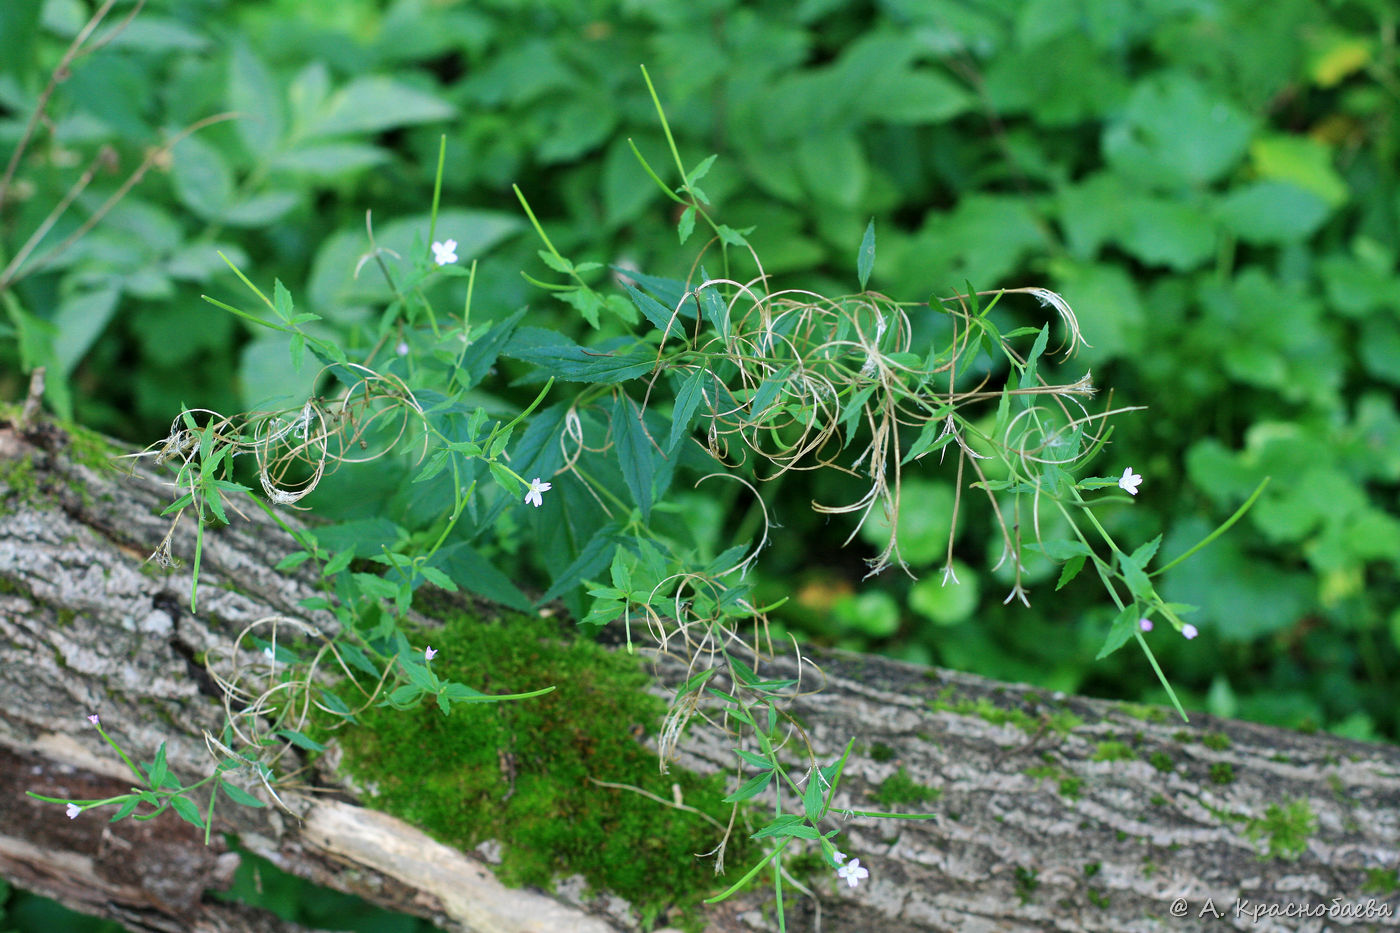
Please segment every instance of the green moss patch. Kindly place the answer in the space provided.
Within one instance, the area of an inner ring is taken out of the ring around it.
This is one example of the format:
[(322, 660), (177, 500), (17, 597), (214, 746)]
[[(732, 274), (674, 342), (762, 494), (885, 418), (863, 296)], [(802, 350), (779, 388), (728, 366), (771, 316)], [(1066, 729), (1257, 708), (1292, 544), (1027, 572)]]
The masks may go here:
[(912, 779), (905, 768), (901, 766), (893, 775), (880, 784), (873, 796), (877, 802), (886, 807), (902, 804), (918, 805), (933, 800), (937, 800), (941, 793), (938, 789), (921, 784)]
[[(583, 640), (563, 638), (554, 622), (516, 615), (493, 623), (464, 618), (442, 630), (410, 636), (414, 644), (431, 644), (438, 652), (431, 666), (438, 675), (496, 695), (556, 686), (554, 693), (524, 701), (458, 706), (446, 717), (431, 703), (406, 713), (377, 707), (360, 714), (358, 724), (335, 733), (344, 753), (342, 769), (372, 792), (370, 804), (410, 821), (457, 848), (469, 849), (488, 839), (503, 843), (499, 876), (509, 884), (549, 887), (552, 879), (581, 873), (594, 891), (609, 891), (629, 901), (648, 922), (677, 907), (682, 918), (716, 887), (712, 863), (695, 855), (714, 849), (722, 833), (695, 814), (665, 806), (632, 791), (600, 786), (593, 781), (631, 785), (669, 801), (677, 787), (684, 804), (727, 820), (721, 777), (701, 778), (674, 767), (661, 775), (656, 755), (641, 744), (637, 736), (657, 730), (665, 710), (662, 701), (644, 692), (649, 679), (638, 660)], [(734, 838), (727, 855), (732, 865), (743, 861), (743, 840)]]

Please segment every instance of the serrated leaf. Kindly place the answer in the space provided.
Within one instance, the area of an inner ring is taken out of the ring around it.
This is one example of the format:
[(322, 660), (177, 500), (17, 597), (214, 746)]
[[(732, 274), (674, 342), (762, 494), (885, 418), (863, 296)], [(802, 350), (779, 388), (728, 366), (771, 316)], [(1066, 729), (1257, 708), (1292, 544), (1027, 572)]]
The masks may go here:
[(804, 791), (802, 800), (805, 814), (808, 820), (814, 823), (821, 817), (824, 801), (824, 795), (820, 778), (814, 771), (808, 778), (808, 784)]
[[(737, 756), (752, 767), (761, 770), (774, 768), (772, 763), (767, 759), (757, 754), (740, 749), (734, 749)], [(684, 694), (687, 690), (681, 690), (680, 693)]]
[(582, 347), (556, 332), (527, 326), (518, 330), (501, 354), (534, 364), (545, 374), (561, 380), (594, 383), (617, 383), (646, 374), (654, 368), (655, 358), (651, 350), (640, 347), (612, 351)]
[(653, 298), (628, 283), (623, 284), (635, 306), (648, 321), (665, 335), (685, 333), (678, 314), (674, 314)]
[(266, 807), (265, 803), (242, 789), (224, 780), (219, 780), (219, 789), (234, 802), (243, 806), (258, 808)]
[(294, 312), (294, 301), (289, 291), (280, 279), (274, 279), (274, 296), (273, 305), (275, 313), (284, 322), (290, 321)]
[(683, 212), (677, 226), (678, 238), (683, 245), (692, 233), (695, 225), (696, 208), (693, 206), (688, 206)]
[(520, 611), (529, 611), (533, 608), (530, 599), (524, 595), (510, 577), (503, 573), (485, 557), (464, 542), (455, 542), (440, 549), (433, 559), (433, 567), (420, 568), (426, 577), (430, 571), (435, 573), (439, 571), (449, 577), (449, 582), (493, 601)]
[(1118, 614), (1113, 623), (1102, 647), (1096, 656), (1095, 660), (1100, 660), (1116, 651), (1133, 636), (1138, 627), (1140, 616), (1136, 602), (1127, 606)]
[(748, 227), (741, 230), (737, 230), (721, 223), (717, 228), (717, 233), (721, 241), (729, 245), (744, 247), (749, 245), (747, 235), (753, 231), (754, 227)]
[(570, 274), (574, 272), (574, 266), (570, 261), (547, 250), (538, 250), (537, 252), (543, 262), (555, 271), (565, 274)]
[(462, 355), (459, 372), (465, 372), (466, 376), (462, 388), (471, 388), (481, 381), (495, 363), (498, 356), (508, 343), (527, 311), (527, 308), (520, 308), (496, 324), (480, 338), (471, 344)]
[(148, 771), (148, 776), (151, 787), (158, 788), (163, 784), (167, 773), (166, 750), (165, 742), (162, 742)]
[(1118, 556), (1118, 563), (1123, 577), (1134, 597), (1141, 600), (1148, 601), (1153, 591), (1153, 587), (1147, 575), (1135, 558), (1120, 552)]
[(1145, 569), (1155, 555), (1163, 539), (1162, 533), (1158, 535), (1135, 550), (1131, 556), (1134, 563), (1139, 567)]
[(1057, 591), (1062, 588), (1074, 579), (1081, 571), (1086, 561), (1086, 556), (1080, 555), (1071, 558), (1065, 562), (1062, 568), (1061, 573), (1055, 587)]
[(453, 593), (458, 590), (457, 584), (441, 570), (427, 565), (419, 565), (416, 569), (427, 580), (440, 588)]
[(170, 804), (180, 817), (200, 829), (204, 829), (204, 823), (197, 807), (191, 800), (182, 796), (172, 796), (170, 800)]
[(656, 468), (655, 460), (661, 456), (647, 433), (638, 408), (625, 393), (619, 393), (613, 408), (612, 427), (614, 434), (614, 451), (619, 463), (622, 475), (645, 521), (649, 519), (652, 504), (653, 484)]
[(696, 166), (686, 178), (686, 184), (692, 186), (704, 177), (710, 170), (718, 157), (717, 154), (712, 154)]
[(555, 293), (555, 298), (577, 309), (593, 329), (598, 329), (600, 325), (600, 313), (606, 306), (602, 297), (592, 290), (584, 286), (580, 286), (575, 288)]
[(857, 262), (858, 278), (861, 290), (865, 291), (873, 267), (875, 252), (875, 234), (874, 221), (872, 217), (865, 232), (859, 249)]
[(601, 527), (579, 552), (577, 556), (556, 578), (540, 599), (539, 604), (543, 605), (567, 592), (580, 582), (583, 578), (591, 575), (608, 564), (614, 551), (618, 546), (617, 534), (619, 527), (615, 522)]
[(672, 426), (667, 445), (668, 452), (675, 450), (678, 443), (687, 433), (696, 408), (704, 398), (703, 384), (710, 371), (703, 367), (697, 367), (683, 382), (677, 394), (673, 413)]
[(773, 837), (777, 838), (792, 837), (811, 839), (816, 839), (820, 837), (815, 829), (807, 823), (804, 817), (791, 814), (785, 814), (776, 818), (768, 824), (752, 834), (751, 838), (760, 838)]
[(774, 776), (775, 771), (770, 769), (751, 778), (738, 788), (735, 792), (724, 798), (722, 802), (729, 803), (738, 802), (752, 798), (765, 790)]

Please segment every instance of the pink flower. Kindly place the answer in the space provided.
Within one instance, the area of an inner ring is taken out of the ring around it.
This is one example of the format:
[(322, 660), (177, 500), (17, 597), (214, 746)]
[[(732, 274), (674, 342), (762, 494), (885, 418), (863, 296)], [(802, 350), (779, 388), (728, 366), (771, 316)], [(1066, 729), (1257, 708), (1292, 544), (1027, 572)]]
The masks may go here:
[(426, 647), (424, 654), (425, 661), (431, 661), (437, 653), (437, 650), (430, 646)]
[(1151, 620), (1144, 617), (1139, 620), (1139, 626), (1142, 632), (1149, 632), (1153, 630), (1153, 624)]
[(1186, 624), (1182, 628), (1181, 633), (1187, 640), (1194, 639), (1198, 634), (1198, 630), (1194, 625)]
[(90, 714), (87, 718), (90, 723), (94, 725), (98, 725), (100, 721), (98, 714)]
[(844, 880), (854, 889), (862, 879), (869, 877), (869, 871), (860, 865), (860, 861), (857, 857), (837, 870), (837, 875)]
[(71, 802), (67, 804), (66, 813), (69, 819), (74, 819), (82, 812), (82, 808), (75, 803)]

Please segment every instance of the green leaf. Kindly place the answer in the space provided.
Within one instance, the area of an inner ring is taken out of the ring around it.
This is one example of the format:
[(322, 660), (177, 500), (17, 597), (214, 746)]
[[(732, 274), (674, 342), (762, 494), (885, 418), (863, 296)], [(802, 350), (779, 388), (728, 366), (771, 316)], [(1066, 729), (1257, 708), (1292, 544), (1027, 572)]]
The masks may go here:
[[(502, 572), (485, 557), (464, 542), (454, 542), (441, 548), (433, 558), (433, 566), (420, 568), (426, 577), (430, 574), (445, 575), (452, 586), (443, 588), (454, 589), (458, 586), (496, 602), (523, 612), (531, 611), (533, 607), (530, 599), (524, 595), (511, 578)], [(438, 578), (430, 576), (436, 584)]]
[(1145, 569), (1155, 555), (1162, 541), (1163, 534), (1159, 534), (1135, 550), (1131, 556), (1134, 564), (1141, 568)]
[(577, 309), (592, 328), (596, 330), (600, 327), (600, 313), (605, 307), (605, 303), (601, 296), (591, 289), (583, 286), (553, 293), (555, 298)]
[(355, 79), (339, 91), (333, 94), (305, 131), (305, 135), (325, 137), (379, 132), (396, 127), (445, 120), (455, 115), (456, 108), (439, 98), (384, 76), (367, 76)]
[(388, 161), (390, 157), (387, 151), (376, 146), (347, 142), (326, 142), (322, 143), (305, 143), (275, 154), (269, 159), (269, 165), (276, 170), (296, 174), (315, 180), (324, 180), (363, 171)]
[(804, 817), (791, 814), (785, 814), (776, 818), (768, 824), (752, 834), (751, 838), (780, 837), (794, 837), (810, 839), (821, 838), (818, 832), (813, 827), (809, 825)]
[(678, 313), (673, 317), (672, 312), (653, 298), (624, 281), (624, 286), (635, 306), (648, 321), (665, 335), (685, 333)]
[(704, 177), (708, 173), (718, 157), (717, 154), (712, 154), (697, 165), (685, 179), (686, 185), (692, 186)]
[(749, 799), (764, 791), (774, 777), (775, 771), (770, 769), (755, 776), (744, 783), (733, 793), (723, 799), (723, 803), (734, 803)]
[(304, 750), (314, 752), (325, 752), (325, 746), (311, 739), (299, 731), (288, 729), (282, 729), (276, 733), (293, 745)]
[(1154, 591), (1151, 583), (1141, 564), (1134, 557), (1118, 552), (1118, 563), (1124, 579), (1135, 598), (1146, 602), (1150, 600)]
[(1141, 616), (1136, 603), (1129, 603), (1117, 616), (1111, 626), (1108, 634), (1102, 647), (1096, 656), (1095, 660), (1100, 660), (1110, 655), (1116, 651), (1132, 637), (1138, 629)]
[(161, 742), (153, 762), (147, 772), (151, 788), (161, 788), (167, 774), (166, 749), (165, 742)]
[(677, 225), (677, 230), (680, 243), (683, 245), (693, 232), (695, 224), (696, 209), (693, 205), (685, 208)]
[(706, 367), (697, 367), (686, 378), (677, 393), (673, 414), (671, 431), (667, 444), (667, 452), (674, 451), (681, 440), (687, 433), (696, 408), (704, 398), (703, 385), (710, 372)]
[(542, 605), (564, 594), (586, 577), (590, 576), (608, 564), (619, 542), (616, 536), (620, 530), (619, 523), (609, 523), (598, 530), (581, 549), (575, 558), (555, 579), (537, 603)]
[(258, 808), (266, 807), (265, 803), (242, 789), (224, 780), (219, 780), (219, 789), (234, 802), (243, 806)]
[(1078, 555), (1067, 560), (1062, 567), (1061, 573), (1055, 587), (1057, 591), (1062, 588), (1074, 579), (1081, 571), (1086, 561), (1086, 557), (1082, 555)]
[(522, 307), (497, 323), (481, 337), (472, 343), (463, 353), (458, 370), (458, 378), (464, 389), (473, 387), (483, 379), (511, 338), (528, 309)]
[(865, 291), (873, 267), (875, 252), (875, 231), (873, 217), (869, 223), (865, 232), (858, 252), (857, 263), (858, 277), (861, 290)]
[(203, 829), (205, 825), (200, 813), (195, 804), (186, 797), (177, 795), (169, 798), (170, 804), (180, 817), (198, 828)]
[(117, 822), (131, 815), (139, 805), (141, 801), (139, 797), (132, 797), (125, 802), (116, 812), (108, 822)]
[(1326, 220), (1332, 210), (1321, 196), (1289, 182), (1277, 181), (1257, 181), (1236, 189), (1218, 204), (1218, 215), (1225, 226), (1247, 242), (1265, 245), (1302, 242), (1308, 239)]
[(416, 569), (427, 580), (440, 588), (450, 592), (456, 592), (458, 588), (455, 582), (442, 571), (434, 567), (420, 564)]
[(808, 775), (808, 784), (804, 791), (802, 799), (805, 814), (808, 820), (813, 823), (820, 819), (823, 810), (824, 798), (821, 779), (815, 769)]
[(536, 251), (543, 262), (555, 271), (565, 274), (572, 274), (574, 271), (574, 266), (570, 261), (548, 250), (541, 249)]
[(656, 470), (656, 460), (662, 456), (647, 432), (641, 417), (641, 412), (626, 394), (620, 392), (614, 404), (611, 425), (614, 436), (614, 451), (619, 463), (622, 475), (636, 503), (641, 510), (643, 521), (649, 520), (652, 503), (654, 477)]
[[(752, 767), (761, 770), (771, 770), (774, 766), (769, 760), (757, 754), (736, 748), (735, 753), (742, 760)], [(682, 694), (689, 692), (684, 689), (678, 692)]]
[(519, 329), (503, 351), (503, 355), (531, 363), (539, 368), (544, 376), (553, 376), (561, 380), (590, 383), (619, 383), (646, 374), (654, 368), (655, 358), (653, 351), (632, 344), (626, 351), (585, 348), (556, 332), (532, 327)]
[(234, 180), (232, 171), (220, 150), (199, 136), (190, 136), (180, 141), (172, 150), (173, 162), (171, 176), (175, 191), (180, 201), (197, 215), (207, 220), (220, 220), (231, 203), (234, 192)]

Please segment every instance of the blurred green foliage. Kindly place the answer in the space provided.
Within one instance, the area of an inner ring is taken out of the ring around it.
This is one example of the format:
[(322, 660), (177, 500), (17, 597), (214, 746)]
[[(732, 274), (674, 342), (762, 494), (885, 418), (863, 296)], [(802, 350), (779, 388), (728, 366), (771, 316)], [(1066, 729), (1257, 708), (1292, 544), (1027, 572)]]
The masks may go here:
[[(747, 229), (766, 272), (793, 286), (844, 292), (854, 287), (850, 259), (870, 216), (880, 232), (872, 287), (903, 300), (999, 286), (1045, 285), (1066, 295), (1093, 346), (1058, 369), (1070, 381), (1089, 368), (1115, 404), (1149, 407), (1120, 421), (1107, 458), (1147, 477), (1133, 508), (1108, 517), (1115, 536), (1139, 542), (1166, 528), (1165, 555), (1177, 553), (1232, 512), (1265, 475), (1273, 481), (1245, 522), (1166, 578), (1166, 597), (1200, 606), (1194, 643), (1159, 632), (1153, 646), (1189, 706), (1283, 724), (1395, 739), (1400, 643), (1400, 424), (1394, 395), (1400, 379), (1400, 204), (1394, 11), (1382, 0), (1262, 0), (758, 2), (729, 0), (431, 3), (426, 0), (156, 0), (110, 44), (77, 60), (59, 85), (0, 214), (0, 262), (8, 264), (76, 179), (94, 165), (94, 179), (1, 288), (0, 394), (19, 395), (22, 368), (48, 363), (53, 405), (141, 444), (160, 436), (182, 402), (226, 410), (293, 400), (309, 383), (286, 367), (285, 345), (198, 300), (237, 291), (219, 249), (263, 283), (280, 277), (347, 347), (369, 344), (386, 291), (375, 275), (354, 276), (371, 212), (376, 242), (403, 253), (422, 248), (440, 135), (449, 152), (438, 229), (457, 239), (464, 262), (489, 253), (476, 278), (474, 312), (496, 319), (523, 305), (556, 327), (577, 317), (519, 277), (544, 273), (509, 185), (518, 182), (563, 253), (684, 278), (699, 248), (670, 234), (677, 216), (642, 173), (628, 141), (658, 167), (669, 163), (638, 63), (652, 70), (687, 165), (720, 154), (704, 185), (722, 221)], [(809, 513), (807, 501), (843, 499), (839, 480), (784, 476), (775, 539), (756, 570), (764, 596), (794, 596), (781, 621), (820, 639), (1056, 688), (1126, 698), (1160, 699), (1142, 659), (1129, 651), (1092, 663), (1113, 613), (1083, 580), (1055, 592), (1049, 564), (1031, 569), (1033, 610), (1003, 609), (998, 543), (970, 496), (958, 538), (958, 587), (940, 585), (953, 478), (927, 459), (902, 500), (905, 551), (921, 579), (861, 580), (860, 553), (838, 550), (851, 527)], [(15, 147), (52, 69), (90, 11), (80, 0), (16, 0), (0, 5), (0, 153)], [(741, 500), (694, 494), (690, 521), (720, 549), (754, 529)], [(48, 261), (44, 252), (80, 227), (153, 151), (153, 169), (87, 235)], [(519, 580), (530, 579), (531, 560), (506, 533), (489, 555)], [(374, 477), (367, 468), (341, 506), (342, 517), (370, 518)], [(486, 383), (482, 402), (520, 410), (515, 390)], [(466, 278), (441, 283), (441, 307), (462, 307)], [(154, 151), (195, 122), (231, 110), (239, 114)]]

